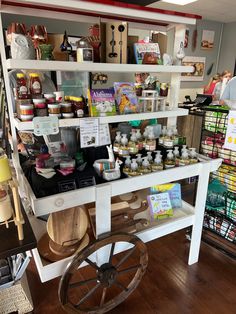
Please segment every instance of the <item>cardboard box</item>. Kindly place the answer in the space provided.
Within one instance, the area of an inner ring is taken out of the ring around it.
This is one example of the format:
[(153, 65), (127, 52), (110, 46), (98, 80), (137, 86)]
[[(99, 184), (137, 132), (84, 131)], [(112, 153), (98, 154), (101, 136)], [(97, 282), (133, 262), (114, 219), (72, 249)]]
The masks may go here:
[(167, 48), (167, 35), (160, 33), (153, 33), (152, 38), (153, 43), (158, 43), (159, 45), (160, 52), (161, 56), (162, 57), (165, 52), (166, 54)]
[(119, 22), (116, 21), (112, 22), (106, 23), (106, 62), (109, 63), (127, 63), (127, 47), (128, 27), (128, 23), (126, 22)]

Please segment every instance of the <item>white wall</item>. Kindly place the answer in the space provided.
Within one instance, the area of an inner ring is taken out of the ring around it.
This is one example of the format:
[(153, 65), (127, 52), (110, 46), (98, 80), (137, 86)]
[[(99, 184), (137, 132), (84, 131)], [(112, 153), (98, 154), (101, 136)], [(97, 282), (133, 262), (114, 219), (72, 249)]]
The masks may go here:
[(228, 23), (224, 24), (221, 49), (220, 54), (219, 71), (222, 72), (225, 70), (230, 70), (233, 74), (234, 70), (236, 57), (236, 43), (235, 36), (236, 26), (236, 22), (232, 23)]

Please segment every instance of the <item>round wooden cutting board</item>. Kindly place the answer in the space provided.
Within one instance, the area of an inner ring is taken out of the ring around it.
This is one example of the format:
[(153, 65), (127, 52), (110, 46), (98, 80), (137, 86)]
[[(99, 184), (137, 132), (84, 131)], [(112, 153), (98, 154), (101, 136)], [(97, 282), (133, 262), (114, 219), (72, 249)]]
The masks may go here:
[(49, 262), (55, 262), (65, 258), (71, 255), (75, 254), (79, 252), (85, 247), (89, 244), (89, 235), (86, 233), (82, 239), (77, 245), (77, 247), (75, 251), (67, 252), (70, 254), (65, 254), (59, 255), (54, 253), (50, 248), (50, 241), (51, 241), (47, 233), (45, 233), (40, 239), (37, 246), (40, 256)]
[(78, 206), (70, 208), (57, 212), (51, 213), (48, 219), (47, 224), (47, 231), (49, 236), (52, 241), (59, 245), (64, 246), (69, 246), (74, 244), (80, 241), (84, 236), (87, 230), (88, 226), (88, 219), (86, 211), (83, 207)]

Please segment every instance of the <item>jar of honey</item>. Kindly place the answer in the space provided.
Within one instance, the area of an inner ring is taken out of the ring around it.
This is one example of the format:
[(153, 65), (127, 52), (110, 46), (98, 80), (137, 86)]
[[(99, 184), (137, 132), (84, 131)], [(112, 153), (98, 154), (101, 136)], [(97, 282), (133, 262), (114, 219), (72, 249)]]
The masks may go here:
[(73, 97), (73, 109), (75, 116), (79, 117), (83, 117), (84, 115), (85, 107), (85, 103), (83, 98), (81, 97)]

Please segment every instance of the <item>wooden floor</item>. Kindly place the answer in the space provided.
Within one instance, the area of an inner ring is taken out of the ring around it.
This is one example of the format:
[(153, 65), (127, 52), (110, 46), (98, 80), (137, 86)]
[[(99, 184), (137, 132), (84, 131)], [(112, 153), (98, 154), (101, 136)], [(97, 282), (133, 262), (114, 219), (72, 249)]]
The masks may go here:
[[(201, 244), (200, 258), (198, 263), (191, 266), (187, 265), (189, 246), (189, 242), (185, 237), (185, 231), (181, 231), (148, 243), (149, 262), (147, 271), (139, 286), (131, 296), (123, 303), (108, 313), (115, 314), (189, 314), (231, 314), (236, 313), (236, 261), (230, 258), (213, 248), (204, 243)], [(34, 314), (66, 314), (60, 306), (57, 295), (58, 279), (45, 283), (41, 283), (33, 261), (32, 261), (27, 271), (29, 284), (35, 308)]]

